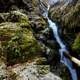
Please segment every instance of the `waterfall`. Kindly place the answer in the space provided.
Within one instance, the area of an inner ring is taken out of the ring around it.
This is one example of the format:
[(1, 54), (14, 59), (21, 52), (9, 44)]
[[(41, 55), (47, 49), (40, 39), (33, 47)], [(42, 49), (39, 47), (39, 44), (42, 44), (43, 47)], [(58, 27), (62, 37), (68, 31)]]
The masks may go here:
[[(48, 5), (48, 8), (44, 11), (43, 16), (47, 18), (49, 26), (52, 30), (53, 32), (53, 34), (56, 40), (60, 47), (59, 51), (60, 57), (61, 55), (60, 62), (64, 64), (65, 64), (68, 69), (69, 69), (72, 79), (73, 80), (79, 80), (77, 78), (77, 74), (75, 69), (73, 67), (72, 63), (69, 59), (64, 56), (64, 52), (68, 52), (69, 54), (69, 52), (66, 47), (66, 45), (62, 42), (58, 32), (58, 27), (50, 18), (49, 20), (48, 13), (48, 12), (50, 5)], [(44, 5), (43, 4), (43, 6), (44, 6)]]

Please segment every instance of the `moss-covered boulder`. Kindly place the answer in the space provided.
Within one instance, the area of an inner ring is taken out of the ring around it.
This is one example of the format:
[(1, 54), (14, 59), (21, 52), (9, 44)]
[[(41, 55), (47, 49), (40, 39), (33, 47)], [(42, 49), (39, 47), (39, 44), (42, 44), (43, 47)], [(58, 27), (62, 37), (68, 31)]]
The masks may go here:
[[(79, 4), (79, 0), (73, 4), (73, 3), (69, 3), (68, 5), (66, 2), (65, 4), (59, 4), (50, 9), (50, 14), (51, 14), (51, 17), (54, 21), (56, 21), (61, 24), (62, 27), (66, 27), (68, 29), (68, 28), (75, 28), (75, 27), (79, 27), (80, 23), (79, 17), (78, 14), (80, 14), (80, 4)], [(76, 20), (74, 21), (74, 20)], [(67, 5), (66, 4), (67, 4)], [(77, 26), (76, 26), (77, 25)]]
[(32, 58), (42, 53), (43, 52), (43, 48), (42, 45), (39, 44), (33, 35), (33, 32), (31, 28), (30, 21), (29, 21), (27, 16), (26, 15), (21, 13), (17, 11), (16, 11), (12, 13), (8, 13), (10, 14), (7, 18), (5, 23), (1, 23), (0, 26), (0, 42), (1, 48), (0, 52), (1, 51), (0, 55), (5, 57), (6, 59), (7, 57), (7, 64), (14, 64), (19, 62), (23, 62), (27, 61), (27, 60)]

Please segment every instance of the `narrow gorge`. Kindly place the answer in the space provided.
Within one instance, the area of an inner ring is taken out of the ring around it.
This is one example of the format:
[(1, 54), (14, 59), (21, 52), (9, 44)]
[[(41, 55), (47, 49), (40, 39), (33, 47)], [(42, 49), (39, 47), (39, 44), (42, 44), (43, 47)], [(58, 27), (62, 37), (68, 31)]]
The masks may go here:
[[(48, 8), (47, 9), (45, 8), (46, 9), (44, 13), (43, 12), (43, 16), (47, 18), (49, 25), (49, 26), (53, 31), (54, 36), (56, 39), (56, 40), (58, 43), (60, 47), (59, 52), (61, 57), (60, 61), (65, 64), (68, 68), (70, 72), (72, 79), (73, 80), (77, 80), (77, 75), (76, 71), (73, 67), (72, 62), (64, 56), (64, 52), (67, 53), (69, 53), (66, 47), (66, 45), (64, 45), (64, 44), (61, 40), (59, 34), (57, 25), (52, 21), (49, 19), (48, 14), (49, 9), (50, 5), (48, 3)], [(41, 1), (40, 1), (42, 5), (42, 6), (45, 6), (43, 8), (46, 6), (43, 5)]]
[(80, 80), (80, 14), (80, 0), (7, 0), (1, 0), (0, 3), (0, 80)]

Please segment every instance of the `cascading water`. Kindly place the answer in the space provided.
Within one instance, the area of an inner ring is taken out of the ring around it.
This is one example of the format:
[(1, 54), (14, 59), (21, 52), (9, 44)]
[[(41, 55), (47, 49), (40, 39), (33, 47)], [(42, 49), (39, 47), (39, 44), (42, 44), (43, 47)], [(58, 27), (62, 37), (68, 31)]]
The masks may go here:
[(55, 37), (57, 41), (60, 46), (60, 50), (59, 50), (61, 57), (61, 59), (60, 59), (62, 63), (64, 63), (68, 68), (71, 74), (72, 80), (77, 80), (77, 76), (76, 71), (77, 70), (73, 69), (72, 62), (63, 55), (64, 52), (68, 52), (68, 49), (67, 51), (66, 47), (61, 40), (59, 36), (58, 31), (56, 24), (52, 22), (49, 18), (47, 18), (48, 20), (49, 26), (53, 31), (54, 37)]
[[(48, 16), (48, 11), (50, 6), (49, 4), (48, 9), (45, 10), (43, 14), (43, 16), (47, 18), (49, 26), (53, 31), (53, 34), (56, 40), (60, 46), (59, 52), (61, 57), (60, 62), (64, 63), (66, 65), (70, 72), (72, 79), (73, 80), (79, 80), (77, 78), (77, 74), (75, 69), (73, 67), (72, 63), (69, 59), (64, 56), (64, 52), (68, 52), (69, 53), (67, 49), (65, 44), (62, 42), (60, 37), (59, 36), (58, 32), (58, 28), (56, 24), (51, 20), (50, 20)], [(44, 5), (43, 4), (43, 6), (44, 6)]]

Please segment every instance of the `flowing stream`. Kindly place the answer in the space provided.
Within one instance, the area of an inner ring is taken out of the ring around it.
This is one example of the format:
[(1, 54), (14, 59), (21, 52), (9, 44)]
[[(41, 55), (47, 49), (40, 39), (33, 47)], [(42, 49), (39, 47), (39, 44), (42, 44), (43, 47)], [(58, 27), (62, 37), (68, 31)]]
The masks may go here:
[(58, 26), (48, 17), (48, 13), (50, 6), (49, 4), (47, 10), (44, 5), (42, 3), (40, 4), (44, 7), (42, 8), (45, 8), (45, 10), (43, 14), (43, 16), (47, 18), (49, 26), (53, 31), (53, 35), (55, 38), (60, 47), (59, 51), (60, 57), (61, 55), (60, 62), (64, 64), (65, 64), (67, 68), (68, 68), (71, 75), (72, 80), (79, 80), (77, 78), (77, 74), (75, 69), (73, 67), (72, 63), (69, 59), (64, 56), (64, 52), (68, 52), (69, 53), (66, 47), (66, 46), (61, 40), (60, 35), (59, 37)]

